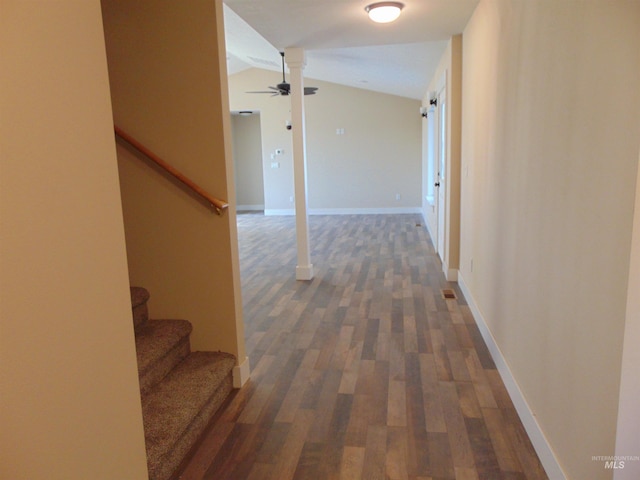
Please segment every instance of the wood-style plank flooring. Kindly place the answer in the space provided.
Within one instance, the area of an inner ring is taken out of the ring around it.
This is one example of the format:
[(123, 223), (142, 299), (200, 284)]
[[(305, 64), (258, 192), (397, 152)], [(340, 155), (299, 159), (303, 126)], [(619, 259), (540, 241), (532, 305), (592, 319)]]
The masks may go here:
[[(295, 221), (293, 217), (266, 217), (256, 214), (241, 214), (238, 218), (246, 342), (252, 370), (251, 380), (231, 397), (224, 410), (214, 419), (208, 433), (180, 478), (184, 480), (301, 479), (528, 480), (547, 479), (457, 284), (446, 282), (430, 239), (419, 215), (310, 216), (310, 234), (315, 277), (311, 282), (296, 281)], [(444, 299), (442, 289), (453, 289), (458, 299)]]

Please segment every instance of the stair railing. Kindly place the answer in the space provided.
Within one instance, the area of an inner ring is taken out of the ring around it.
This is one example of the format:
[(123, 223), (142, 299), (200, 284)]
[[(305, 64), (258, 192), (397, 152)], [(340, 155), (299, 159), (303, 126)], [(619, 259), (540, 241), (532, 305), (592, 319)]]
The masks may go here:
[(133, 147), (152, 161), (164, 171), (179, 181), (184, 185), (200, 199), (214, 209), (218, 215), (222, 215), (223, 211), (227, 209), (230, 204), (213, 196), (164, 160), (151, 151), (131, 136), (115, 125), (114, 127), (115, 134)]

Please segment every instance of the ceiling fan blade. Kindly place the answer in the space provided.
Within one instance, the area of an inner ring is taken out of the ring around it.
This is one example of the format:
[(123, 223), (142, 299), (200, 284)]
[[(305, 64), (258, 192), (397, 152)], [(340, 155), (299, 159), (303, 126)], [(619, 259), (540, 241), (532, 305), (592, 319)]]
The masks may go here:
[[(283, 81), (276, 86), (267, 86), (271, 90), (263, 91), (250, 91), (245, 93), (256, 93), (263, 94), (268, 93), (273, 95), (270, 96), (286, 96), (290, 95), (291, 91), (291, 85), (286, 81), (285, 76), (285, 71), (284, 52), (280, 52), (282, 59), (282, 65)], [(304, 87), (304, 95), (314, 95), (318, 89), (318, 87)]]

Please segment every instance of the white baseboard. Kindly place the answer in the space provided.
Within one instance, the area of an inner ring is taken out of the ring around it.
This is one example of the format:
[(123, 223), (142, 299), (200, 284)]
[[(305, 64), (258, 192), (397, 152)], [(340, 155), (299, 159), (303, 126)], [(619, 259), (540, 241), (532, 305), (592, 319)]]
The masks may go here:
[(458, 270), (456, 269), (449, 268), (446, 262), (443, 261), (442, 263), (443, 271), (444, 275), (445, 273), (445, 277), (448, 282), (457, 282), (458, 280)]
[(422, 214), (423, 222), (429, 234), (433, 247), (436, 248), (436, 244), (437, 240), (434, 234), (435, 233), (433, 230), (428, 218), (427, 217), (423, 211)]
[(263, 211), (264, 209), (264, 205), (237, 205), (236, 207), (236, 211)]
[(441, 259), (442, 266), (442, 270), (444, 274), (447, 281), (450, 282), (457, 282), (458, 280), (458, 270), (456, 269), (449, 268), (448, 264), (443, 260)]
[(309, 215), (348, 215), (381, 214), (420, 214), (422, 210), (418, 207), (391, 207), (387, 208), (329, 208), (309, 209)]
[[(380, 214), (421, 214), (422, 212), (419, 207), (393, 207), (391, 208), (329, 208), (325, 209), (321, 208), (317, 209), (308, 209), (308, 215), (357, 215)], [(265, 209), (264, 212), (265, 216), (290, 215), (295, 215), (295, 209)], [(238, 207), (238, 211), (244, 208)]]
[(497, 368), (524, 427), (549, 478), (555, 480), (566, 480), (566, 476), (561, 467), (552, 449), (535, 417), (535, 413), (530, 408), (492, 334), (461, 273), (458, 276), (458, 284), (470, 308), (477, 325)]
[(265, 209), (264, 211), (264, 215), (267, 216), (288, 216), (295, 215), (295, 210), (293, 209)]
[(249, 380), (250, 376), (250, 369), (249, 358), (245, 357), (244, 361), (239, 365), (234, 367), (232, 372), (233, 380), (233, 388), (240, 388)]

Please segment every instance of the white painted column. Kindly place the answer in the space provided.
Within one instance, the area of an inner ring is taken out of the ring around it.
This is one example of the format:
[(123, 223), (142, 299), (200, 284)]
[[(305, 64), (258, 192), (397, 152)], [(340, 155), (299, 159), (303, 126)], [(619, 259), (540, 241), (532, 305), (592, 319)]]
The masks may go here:
[(306, 139), (304, 101), (304, 91), (303, 70), (306, 63), (304, 50), (300, 48), (286, 48), (285, 53), (285, 59), (290, 71), (293, 150), (295, 206), (296, 215), (297, 255), (296, 280), (311, 280), (314, 276), (313, 266), (311, 262), (308, 229), (307, 192), (306, 161)]

